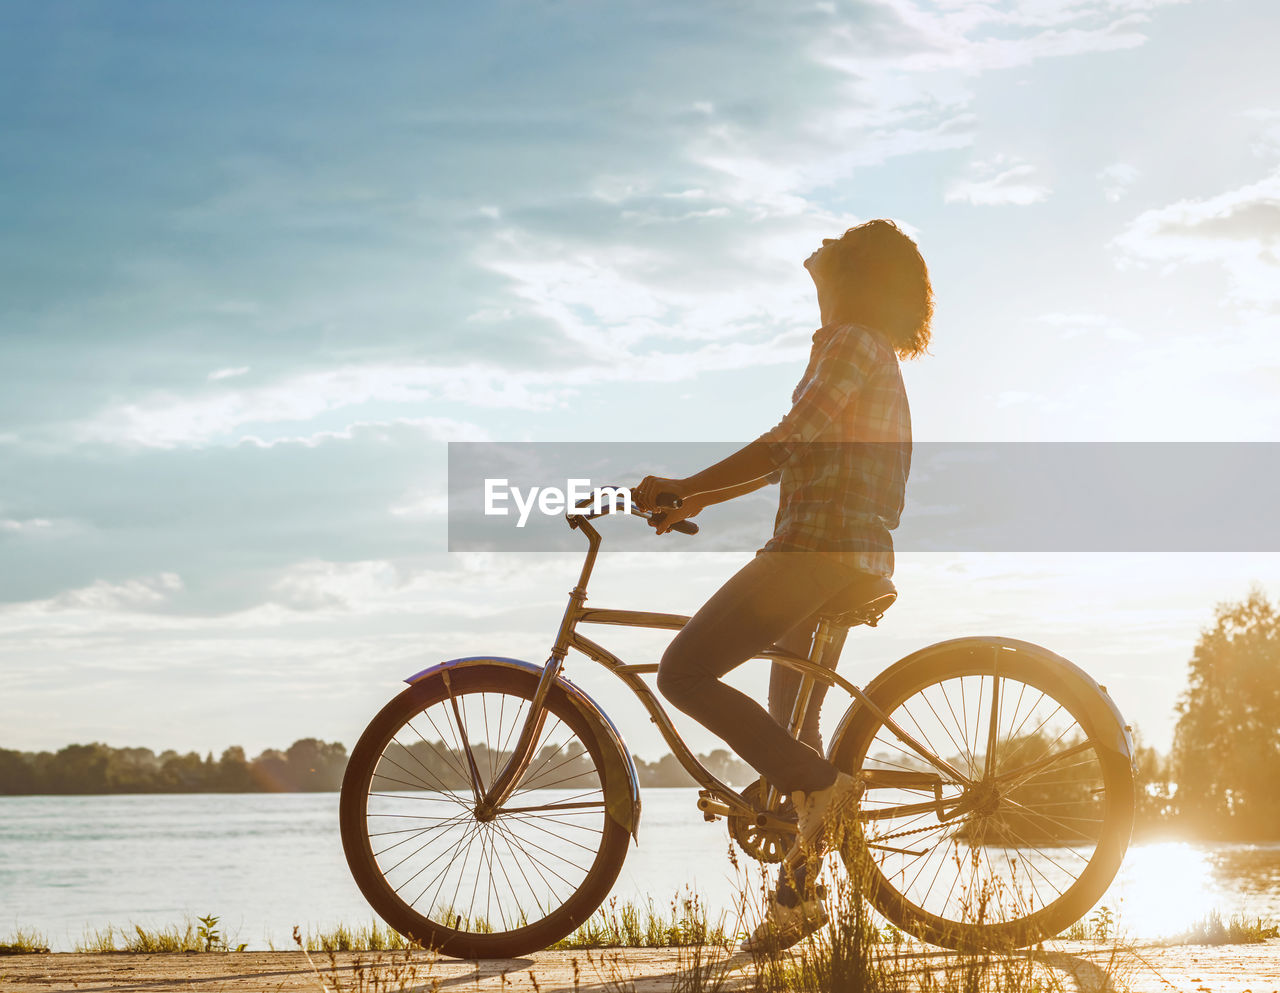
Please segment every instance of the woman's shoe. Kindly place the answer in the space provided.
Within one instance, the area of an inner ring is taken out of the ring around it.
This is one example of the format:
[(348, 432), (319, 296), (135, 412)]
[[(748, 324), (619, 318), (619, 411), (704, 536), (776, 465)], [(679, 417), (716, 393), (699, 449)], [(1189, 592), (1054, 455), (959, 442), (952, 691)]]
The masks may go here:
[(844, 773), (838, 773), (835, 782), (827, 788), (808, 792), (795, 791), (791, 795), (798, 817), (798, 831), (796, 844), (788, 855), (789, 863), (795, 857), (807, 857), (818, 858), (842, 844), (846, 826), (856, 812), (857, 805), (863, 791), (861, 781)]
[(770, 893), (764, 919), (740, 945), (741, 950), (753, 953), (767, 953), (780, 951), (791, 947), (828, 924), (828, 916), (822, 901), (815, 892), (810, 899), (799, 901), (795, 906), (787, 906), (778, 902), (776, 893)]

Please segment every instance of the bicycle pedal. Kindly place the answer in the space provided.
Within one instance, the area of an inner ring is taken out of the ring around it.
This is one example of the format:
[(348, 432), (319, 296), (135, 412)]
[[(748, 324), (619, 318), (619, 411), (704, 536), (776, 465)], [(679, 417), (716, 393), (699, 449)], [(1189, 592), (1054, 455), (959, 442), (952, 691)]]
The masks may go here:
[(703, 814), (705, 822), (713, 822), (720, 817), (726, 817), (733, 814), (733, 810), (717, 797), (709, 790), (699, 790), (699, 798), (697, 802), (697, 807)]

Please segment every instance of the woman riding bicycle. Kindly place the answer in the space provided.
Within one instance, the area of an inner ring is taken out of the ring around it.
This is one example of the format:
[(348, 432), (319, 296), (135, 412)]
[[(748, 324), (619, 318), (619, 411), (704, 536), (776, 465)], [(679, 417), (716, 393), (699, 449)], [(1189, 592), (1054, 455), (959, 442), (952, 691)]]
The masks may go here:
[[(815, 283), (822, 326), (814, 335), (808, 365), (792, 397), (793, 407), (775, 428), (719, 463), (682, 480), (648, 475), (632, 493), (641, 510), (660, 511), (651, 522), (659, 534), (708, 507), (780, 481), (780, 497), (773, 538), (691, 618), (665, 651), (658, 674), (658, 689), (675, 705), (725, 741), (776, 788), (790, 794), (799, 817), (797, 846), (785, 862), (764, 920), (746, 944), (785, 947), (820, 928), (826, 919), (803, 856), (820, 857), (840, 820), (856, 809), (861, 786), (824, 759), (817, 721), (825, 686), (816, 686), (798, 741), (785, 730), (799, 686), (799, 675), (775, 663), (771, 674), (768, 712), (720, 677), (773, 644), (793, 654), (807, 655), (822, 606), (856, 583), (893, 574), (892, 530), (899, 524), (911, 454), (910, 414), (897, 358), (924, 354), (930, 339), (933, 299), (927, 268), (914, 242), (889, 220), (874, 220), (852, 228), (837, 240), (827, 239), (804, 263)], [(679, 508), (658, 507), (659, 494), (671, 494), (681, 502)]]

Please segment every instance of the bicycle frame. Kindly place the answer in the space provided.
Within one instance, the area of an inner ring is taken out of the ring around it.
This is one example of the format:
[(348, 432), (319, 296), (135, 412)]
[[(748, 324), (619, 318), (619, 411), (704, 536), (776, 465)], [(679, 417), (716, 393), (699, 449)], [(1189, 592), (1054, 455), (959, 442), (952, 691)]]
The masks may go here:
[[(576, 585), (572, 589), (552, 648), (512, 754), (482, 796), (477, 796), (477, 811), (498, 811), (508, 799), (531, 761), (545, 718), (545, 697), (562, 671), (567, 652), (574, 648), (612, 673), (640, 700), (680, 764), (718, 803), (703, 797), (698, 806), (709, 816), (748, 815), (769, 822), (769, 815), (759, 813), (755, 806), (705, 768), (681, 737), (654, 690), (639, 677), (658, 671), (657, 663), (631, 665), (577, 630), (580, 622), (677, 631), (689, 621), (688, 616), (654, 612), (586, 607), (588, 585), (603, 538), (584, 514), (568, 514), (569, 525), (588, 537), (588, 550)], [(879, 772), (875, 786), (933, 789), (937, 795), (943, 778), (969, 788), (973, 780), (922, 745), (883, 712), (855, 685), (833, 671), (848, 629), (825, 618), (821, 620), (808, 658), (770, 649), (757, 656), (799, 672), (803, 678), (788, 726), (793, 735), (803, 724), (814, 686), (819, 682), (834, 685), (871, 710), (899, 740), (938, 772)], [(941, 811), (939, 800), (882, 809), (863, 817), (901, 816), (920, 812)]]

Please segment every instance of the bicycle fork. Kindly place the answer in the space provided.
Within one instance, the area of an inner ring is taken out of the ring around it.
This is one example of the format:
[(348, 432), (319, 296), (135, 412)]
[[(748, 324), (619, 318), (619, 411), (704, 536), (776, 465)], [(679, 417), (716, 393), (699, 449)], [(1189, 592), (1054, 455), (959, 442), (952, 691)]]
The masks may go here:
[(529, 712), (510, 756), (487, 789), (481, 791), (479, 778), (468, 746), (467, 751), (474, 787), (477, 817), (482, 820), (491, 819), (511, 796), (532, 760), (545, 723), (547, 696), (559, 677), (564, 665), (570, 640), (586, 600), (586, 583), (594, 562), (594, 554), (589, 554), (578, 583), (569, 594), (569, 601), (563, 616), (556, 640), (534, 693)]
[(549, 659), (536, 688), (530, 709), (512, 753), (487, 789), (481, 791), (480, 779), (468, 744), (466, 748), (476, 802), (476, 816), (481, 820), (491, 819), (509, 798), (531, 762), (545, 723), (546, 714), (545, 701), (563, 666), (563, 658), (553, 657)]

